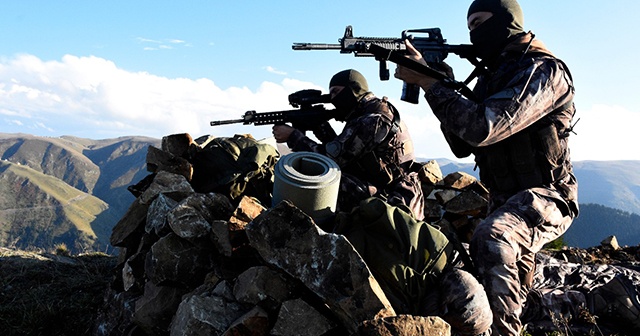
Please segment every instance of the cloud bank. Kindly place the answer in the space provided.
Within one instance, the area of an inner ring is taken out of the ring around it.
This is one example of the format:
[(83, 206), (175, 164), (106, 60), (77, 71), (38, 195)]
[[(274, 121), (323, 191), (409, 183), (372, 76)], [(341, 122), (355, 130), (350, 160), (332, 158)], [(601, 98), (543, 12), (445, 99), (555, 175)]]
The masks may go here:
[[(177, 133), (189, 133), (195, 136), (215, 133), (218, 129), (211, 128), (208, 121), (223, 119), (238, 119), (245, 111), (259, 108), (268, 111), (274, 109), (291, 109), (286, 100), (289, 93), (306, 88), (318, 88), (315, 84), (285, 78), (280, 84), (265, 82), (254, 92), (245, 87), (220, 88), (210, 79), (166, 78), (142, 72), (129, 72), (119, 68), (113, 62), (97, 57), (78, 57), (66, 54), (60, 61), (44, 61), (32, 55), (21, 55), (0, 64), (0, 122), (4, 124), (3, 132), (18, 132), (54, 136), (66, 134), (94, 138), (103, 138), (127, 135), (142, 135), (156, 137)], [(219, 131), (225, 133), (255, 132), (270, 135), (270, 127), (239, 126), (220, 126)]]
[[(19, 55), (12, 58), (0, 60), (0, 124), (4, 133), (25, 133), (48, 136), (71, 135), (96, 139), (133, 135), (157, 137), (178, 133), (189, 133), (195, 137), (206, 134), (229, 136), (238, 133), (251, 133), (257, 138), (270, 137), (271, 127), (233, 125), (209, 127), (210, 120), (238, 119), (247, 110), (265, 111), (291, 109), (287, 102), (287, 96), (297, 90), (313, 88), (327, 90), (312, 83), (286, 78), (279, 83), (263, 82), (255, 92), (245, 87), (220, 88), (210, 79), (167, 78), (143, 72), (130, 72), (119, 68), (111, 61), (97, 57), (80, 57), (67, 55), (58, 61), (44, 61), (32, 55)], [(640, 151), (635, 147), (639, 142), (640, 112), (623, 107), (602, 104), (590, 107), (577, 107), (579, 120), (571, 139), (573, 160), (640, 160)], [(418, 156), (424, 158), (453, 158), (440, 133), (438, 122), (424, 105), (403, 104), (400, 108), (404, 120), (409, 126)], [(265, 72), (287, 74), (271, 67), (264, 67)]]

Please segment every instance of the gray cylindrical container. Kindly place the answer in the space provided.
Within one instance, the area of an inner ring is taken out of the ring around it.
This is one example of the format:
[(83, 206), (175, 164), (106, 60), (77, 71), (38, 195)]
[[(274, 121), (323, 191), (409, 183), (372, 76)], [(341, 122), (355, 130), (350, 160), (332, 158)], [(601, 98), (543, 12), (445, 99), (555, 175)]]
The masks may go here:
[(286, 199), (310, 216), (319, 226), (335, 214), (341, 174), (339, 166), (331, 159), (321, 154), (310, 152), (294, 152), (283, 156), (278, 161), (275, 168), (274, 188), (272, 198), (272, 205), (276, 205)]

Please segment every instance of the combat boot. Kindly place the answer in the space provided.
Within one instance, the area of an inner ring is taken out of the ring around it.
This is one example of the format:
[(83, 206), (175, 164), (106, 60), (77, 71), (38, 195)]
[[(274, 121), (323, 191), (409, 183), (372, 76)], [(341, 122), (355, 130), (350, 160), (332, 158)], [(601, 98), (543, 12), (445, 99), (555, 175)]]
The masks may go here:
[(638, 288), (626, 277), (622, 275), (616, 275), (611, 281), (587, 294), (587, 298), (590, 312), (598, 317), (598, 321), (604, 324), (615, 323), (624, 326), (625, 329), (636, 331), (640, 331), (640, 300)]

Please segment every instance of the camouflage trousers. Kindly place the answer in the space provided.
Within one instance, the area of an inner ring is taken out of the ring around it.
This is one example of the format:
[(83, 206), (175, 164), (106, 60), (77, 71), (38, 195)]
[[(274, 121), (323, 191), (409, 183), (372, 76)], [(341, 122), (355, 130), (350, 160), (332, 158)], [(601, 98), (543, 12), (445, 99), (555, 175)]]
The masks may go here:
[(493, 334), (502, 335), (519, 335), (522, 327), (520, 316), (528, 293), (531, 288), (535, 263), (535, 255), (545, 244), (554, 240), (564, 233), (571, 224), (573, 217), (560, 209), (558, 204), (563, 198), (548, 189), (535, 188), (522, 191), (512, 196), (487, 216), (478, 226), (474, 232), (470, 245), (470, 252), (481, 282), (485, 287), (493, 315)]
[(350, 212), (355, 207), (363, 200), (373, 196), (379, 197), (385, 200), (388, 204), (398, 207), (411, 214), (416, 220), (424, 220), (424, 210), (425, 202), (420, 180), (417, 173), (413, 172), (407, 174), (393, 182), (382, 190), (380, 190), (373, 185), (362, 180), (352, 175), (343, 173), (341, 178), (337, 204), (338, 211)]
[(616, 276), (621, 275), (629, 279), (635, 286), (640, 288), (640, 272), (627, 267), (603, 264), (587, 265), (568, 262), (557, 259), (544, 254), (538, 254), (536, 260), (536, 270), (534, 276), (533, 288), (527, 298), (521, 319), (524, 323), (533, 322), (534, 324), (546, 321), (551, 322), (562, 320), (573, 322), (581, 315), (581, 311), (588, 310), (588, 301), (587, 296), (595, 289), (608, 283)]

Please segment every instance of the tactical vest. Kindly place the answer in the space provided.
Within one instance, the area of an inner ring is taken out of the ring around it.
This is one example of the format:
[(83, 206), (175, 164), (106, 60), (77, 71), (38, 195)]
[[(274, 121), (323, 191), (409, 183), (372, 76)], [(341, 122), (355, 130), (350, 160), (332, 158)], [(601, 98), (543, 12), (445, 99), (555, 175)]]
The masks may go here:
[(572, 107), (572, 102), (566, 104), (524, 130), (498, 143), (484, 147), (479, 147), (474, 150), (477, 165), (480, 169), (480, 179), (493, 192), (502, 192), (511, 193), (521, 190), (544, 185), (548, 186), (555, 182), (565, 178), (571, 171), (568, 146), (568, 131), (558, 129), (550, 117), (556, 113)]
[[(478, 147), (473, 149), (480, 172), (481, 181), (493, 192), (513, 193), (522, 190), (538, 186), (548, 186), (567, 177), (572, 169), (569, 156), (568, 139), (571, 129), (564, 126), (555, 118), (563, 112), (573, 108), (573, 101), (569, 101), (547, 114), (540, 120), (523, 130), (495, 144), (484, 147)], [(537, 57), (551, 57), (561, 63), (571, 79), (571, 74), (562, 60), (556, 58), (551, 54), (545, 51), (539, 51), (527, 52), (526, 48), (523, 54), (516, 52), (512, 53), (508, 60), (494, 73), (488, 87), (484, 87), (487, 91), (481, 93), (485, 96), (502, 88), (512, 78), (514, 73), (529, 66), (528, 62), (532, 62)]]
[(373, 151), (369, 152), (352, 164), (345, 168), (345, 171), (356, 176), (365, 177), (367, 181), (380, 188), (388, 185), (405, 174), (414, 158), (413, 144), (409, 134), (402, 125), (399, 114), (396, 108), (387, 101), (375, 98), (365, 102), (363, 107), (364, 111), (363, 115), (376, 114), (381, 115), (389, 128), (389, 132), (383, 135), (384, 139), (375, 139), (375, 142), (380, 144)]

